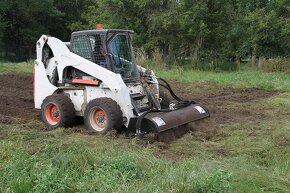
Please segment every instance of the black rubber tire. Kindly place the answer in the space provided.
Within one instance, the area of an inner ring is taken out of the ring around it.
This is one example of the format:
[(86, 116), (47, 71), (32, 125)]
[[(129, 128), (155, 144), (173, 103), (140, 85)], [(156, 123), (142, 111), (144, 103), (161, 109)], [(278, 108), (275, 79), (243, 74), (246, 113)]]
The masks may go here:
[[(75, 120), (75, 111), (74, 106), (70, 98), (62, 94), (54, 94), (45, 98), (41, 106), (41, 116), (42, 120), (48, 128), (53, 129), (60, 127), (65, 127), (65, 128), (74, 126), (73, 125)], [(51, 122), (48, 114), (47, 114), (49, 106), (50, 106), (53, 105), (57, 107), (58, 109), (59, 117), (59, 121), (54, 123)]]
[(171, 101), (168, 95), (162, 91), (159, 91), (159, 96), (162, 100), (160, 104), (162, 109), (168, 109), (171, 102)]
[[(84, 117), (86, 128), (91, 132), (99, 134), (105, 134), (112, 129), (118, 130), (118, 132), (121, 128), (123, 124), (123, 117), (122, 112), (119, 105), (118, 106), (117, 102), (109, 98), (103, 97), (101, 98), (95, 99), (89, 102), (85, 110)], [(106, 117), (105, 115), (107, 121), (104, 125), (104, 127), (100, 127), (96, 121), (95, 114), (97, 109), (98, 110), (105, 112)]]

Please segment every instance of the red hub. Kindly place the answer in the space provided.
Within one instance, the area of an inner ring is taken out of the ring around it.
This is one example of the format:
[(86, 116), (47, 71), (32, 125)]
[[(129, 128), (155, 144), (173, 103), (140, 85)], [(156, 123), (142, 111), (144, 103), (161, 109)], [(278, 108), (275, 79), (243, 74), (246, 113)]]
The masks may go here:
[(107, 124), (107, 117), (105, 111), (101, 110), (103, 109), (99, 109), (95, 111), (95, 121), (98, 127), (105, 128)]
[(60, 120), (60, 112), (58, 106), (54, 104), (48, 104), (46, 107), (46, 109), (45, 114), (48, 122), (53, 125), (57, 124)]

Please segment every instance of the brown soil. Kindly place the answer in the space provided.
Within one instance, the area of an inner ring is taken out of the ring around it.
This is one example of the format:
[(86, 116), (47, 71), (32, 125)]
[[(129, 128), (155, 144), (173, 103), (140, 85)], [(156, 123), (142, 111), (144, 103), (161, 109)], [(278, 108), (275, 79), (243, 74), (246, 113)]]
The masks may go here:
[(16, 118), (20, 118), (26, 120), (33, 119), (35, 114), (33, 98), (33, 76), (31, 75), (6, 74), (0, 76), (0, 123), (8, 123), (12, 120)]
[(265, 118), (265, 110), (267, 110), (267, 106), (261, 105), (252, 105), (262, 100), (282, 93), (282, 91), (274, 90), (268, 90), (257, 88), (253, 88), (239, 89), (228, 86), (206, 82), (202, 85), (199, 83), (183, 83), (176, 81), (172, 81), (171, 84), (175, 93), (183, 99), (192, 100), (201, 103), (209, 109), (210, 114), (210, 118), (191, 123), (188, 126), (192, 132), (190, 133), (198, 140), (209, 140), (222, 133), (218, 130), (225, 125), (232, 124), (241, 124), (250, 122), (254, 125)]
[[(259, 89), (257, 88), (239, 89), (227, 86), (206, 82), (204, 84), (190, 83), (183, 83), (176, 81), (171, 81), (172, 87), (176, 94), (185, 99), (194, 100), (203, 103), (209, 110), (211, 114), (210, 118), (190, 124), (184, 128), (186, 131), (191, 130), (194, 137), (198, 140), (209, 140), (218, 134), (218, 129), (226, 124), (237, 123), (251, 122), (255, 123), (264, 118), (264, 106), (259, 107), (250, 105), (248, 102), (258, 101), (281, 93), (281, 91)], [(27, 122), (34, 119), (39, 119), (38, 112), (34, 110), (33, 95), (33, 79), (32, 75), (6, 74), (1, 74), (0, 79), (0, 123), (9, 124), (13, 122), (13, 120), (18, 119)], [(172, 132), (166, 135), (168, 136), (172, 136)], [(73, 128), (72, 131), (76, 131)]]

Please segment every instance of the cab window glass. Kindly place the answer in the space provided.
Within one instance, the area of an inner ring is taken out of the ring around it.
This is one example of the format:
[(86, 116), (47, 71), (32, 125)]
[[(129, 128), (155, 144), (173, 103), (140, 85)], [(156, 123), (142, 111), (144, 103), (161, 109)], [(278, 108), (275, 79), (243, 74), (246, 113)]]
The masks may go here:
[(89, 60), (92, 60), (91, 54), (92, 50), (91, 43), (88, 37), (89, 36), (83, 35), (79, 36), (77, 36), (73, 37), (73, 44), (72, 51), (78, 55)]

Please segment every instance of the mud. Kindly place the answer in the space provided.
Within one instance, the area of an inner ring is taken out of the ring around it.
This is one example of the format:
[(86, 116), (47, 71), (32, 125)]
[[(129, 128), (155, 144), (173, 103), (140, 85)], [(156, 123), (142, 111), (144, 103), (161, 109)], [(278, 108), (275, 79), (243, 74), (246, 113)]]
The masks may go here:
[[(192, 83), (187, 83), (175, 81), (170, 81), (173, 89), (177, 95), (184, 99), (194, 100), (203, 104), (208, 108), (211, 114), (210, 118), (198, 122), (192, 123), (183, 128), (183, 130), (177, 130), (167, 133), (163, 137), (169, 141), (176, 138), (176, 135), (183, 135), (185, 130), (187, 133), (189, 130), (196, 140), (209, 140), (221, 134), (219, 130), (223, 125), (248, 122), (252, 122), (254, 123), (265, 118), (263, 113), (266, 107), (262, 106), (261, 107), (253, 106), (248, 102), (253, 102), (268, 98), (281, 93), (281, 91), (271, 90), (267, 90), (255, 88), (240, 89), (208, 82), (200, 83), (190, 82)], [(0, 77), (0, 124), (9, 124), (13, 123), (15, 119), (25, 122), (39, 119), (39, 113), (34, 109), (33, 94), (33, 75), (3, 74)], [(83, 128), (83, 125), (77, 125), (76, 128), (69, 129), (67, 133), (77, 132)]]

